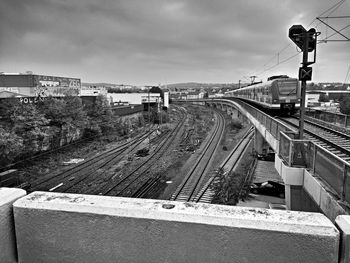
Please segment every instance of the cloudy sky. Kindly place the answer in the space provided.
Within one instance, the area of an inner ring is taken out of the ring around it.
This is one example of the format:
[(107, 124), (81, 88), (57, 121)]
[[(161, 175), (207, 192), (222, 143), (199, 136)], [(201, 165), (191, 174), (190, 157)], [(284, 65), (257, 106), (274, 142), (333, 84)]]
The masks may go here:
[[(297, 77), (302, 56), (288, 37), (288, 29), (294, 24), (301, 24), (308, 29), (316, 26), (321, 33), (320, 38), (345, 39), (338, 35), (331, 36), (334, 32), (315, 19), (340, 1), (337, 0), (148, 0), (8, 0), (2, 0), (0, 12), (0, 72), (24, 72), (28, 70), (41, 74), (82, 78), (82, 82), (104, 82), (139, 85), (167, 84), (181, 82), (236, 83), (240, 80), (248, 81), (250, 75), (257, 75), (257, 79), (265, 80), (269, 75), (284, 74)], [(313, 68), (313, 82), (330, 81), (344, 82), (350, 63), (350, 41), (346, 42), (330, 42), (318, 44), (317, 61)], [(345, 1), (336, 11), (332, 9), (324, 14), (333, 16), (350, 15), (350, 0)], [(350, 24), (350, 19), (330, 19), (324, 21), (339, 29)], [(350, 26), (341, 32), (350, 38)]]

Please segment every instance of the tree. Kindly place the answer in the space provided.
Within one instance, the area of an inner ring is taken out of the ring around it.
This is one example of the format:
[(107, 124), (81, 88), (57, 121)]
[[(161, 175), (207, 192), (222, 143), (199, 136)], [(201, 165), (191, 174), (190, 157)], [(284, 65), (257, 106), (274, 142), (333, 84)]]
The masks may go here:
[(344, 114), (350, 115), (350, 97), (348, 96), (343, 96), (341, 100), (339, 105), (340, 107), (340, 112)]
[(0, 166), (4, 166), (10, 163), (18, 156), (22, 153), (23, 147), (23, 138), (12, 131), (5, 130), (4, 128), (0, 127)]
[(215, 194), (214, 194), (213, 198), (212, 203), (217, 204), (226, 204), (235, 205), (238, 203), (239, 199), (239, 190), (241, 178), (241, 175), (234, 173), (226, 174), (226, 173), (223, 168), (220, 168), (217, 173), (217, 178), (214, 183), (212, 189), (213, 189)]
[(67, 96), (63, 97), (63, 99), (66, 103), (64, 111), (65, 114), (71, 118), (71, 124), (76, 127), (79, 128), (85, 128), (87, 123), (87, 115), (85, 109), (84, 111), (84, 106), (80, 97), (74, 96)]
[(319, 97), (319, 102), (329, 102), (329, 99), (327, 95), (323, 93), (321, 93)]
[(84, 128), (87, 122), (87, 118), (81, 98), (74, 96), (66, 96), (62, 98), (49, 97), (38, 105), (41, 112), (50, 120), (50, 124), (59, 128), (62, 129), (63, 126), (80, 128)]
[(0, 111), (1, 121), (6, 123), (9, 124), (12, 122), (10, 118), (11, 112), (11, 111), (14, 107), (19, 105), (21, 104), (17, 98), (5, 98), (7, 99), (2, 99), (0, 102)]
[(50, 120), (50, 124), (51, 126), (55, 126), (59, 128), (63, 128), (61, 127), (68, 122), (72, 121), (71, 120), (67, 115), (65, 110), (66, 104), (65, 100), (55, 98), (51, 96), (45, 100), (39, 103), (38, 106), (40, 111)]
[(89, 117), (90, 121), (90, 128), (96, 129), (101, 133), (105, 134), (112, 130), (113, 128), (113, 114), (109, 103), (106, 97), (102, 95), (100, 95), (96, 97), (96, 101), (90, 109), (89, 108), (87, 113)]
[(16, 104), (8, 110), (9, 116), (11, 123), (10, 130), (23, 138), (24, 152), (35, 152), (39, 150), (39, 146), (42, 141), (47, 134), (46, 134), (45, 130), (50, 121), (40, 112), (34, 104)]

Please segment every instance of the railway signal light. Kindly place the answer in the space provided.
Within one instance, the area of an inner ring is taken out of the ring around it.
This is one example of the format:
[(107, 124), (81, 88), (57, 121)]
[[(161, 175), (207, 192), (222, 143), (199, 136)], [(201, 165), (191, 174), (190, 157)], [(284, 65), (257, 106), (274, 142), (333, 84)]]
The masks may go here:
[(303, 51), (305, 51), (306, 47), (304, 47), (305, 42), (306, 42), (307, 48), (307, 52), (311, 52), (315, 50), (316, 48), (316, 44), (317, 40), (316, 35), (317, 37), (317, 33), (315, 28), (311, 28), (308, 32), (302, 25), (293, 25), (289, 30), (289, 38)]
[(303, 39), (306, 33), (306, 29), (301, 25), (293, 25), (289, 30), (289, 37), (302, 51), (304, 48), (304, 43)]
[(307, 36), (308, 38), (308, 52), (311, 52), (315, 50), (316, 48), (317, 37), (317, 33), (315, 28), (311, 28), (308, 32)]

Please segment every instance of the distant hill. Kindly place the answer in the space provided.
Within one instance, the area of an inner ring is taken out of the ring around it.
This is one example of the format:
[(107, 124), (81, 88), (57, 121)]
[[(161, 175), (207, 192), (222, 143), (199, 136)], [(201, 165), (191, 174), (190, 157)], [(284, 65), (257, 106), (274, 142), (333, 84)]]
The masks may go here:
[(231, 83), (203, 83), (190, 82), (186, 83), (176, 83), (172, 84), (164, 85), (161, 86), (162, 89), (166, 88), (170, 90), (180, 89), (198, 89), (205, 88), (203, 89), (214, 88), (228, 88), (235, 87), (239, 84)]
[(92, 83), (82, 82), (82, 85), (85, 86), (102, 86), (109, 87), (122, 86), (120, 85), (127, 86), (133, 86), (135, 85), (123, 84), (103, 83)]
[(119, 84), (104, 83), (92, 83), (82, 82), (82, 85), (85, 86), (115, 86)]

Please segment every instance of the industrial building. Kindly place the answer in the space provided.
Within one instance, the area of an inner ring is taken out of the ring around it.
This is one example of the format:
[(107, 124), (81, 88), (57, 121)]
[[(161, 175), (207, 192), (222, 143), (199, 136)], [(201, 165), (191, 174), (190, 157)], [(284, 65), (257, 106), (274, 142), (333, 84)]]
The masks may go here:
[(73, 78), (52, 76), (38, 75), (30, 73), (23, 74), (21, 73), (0, 73), (0, 98), (4, 98), (15, 97), (22, 98), (23, 102), (26, 97), (28, 101), (34, 98), (41, 98), (51, 96), (57, 97), (61, 97), (67, 95), (79, 96), (81, 89), (81, 82), (79, 78)]

